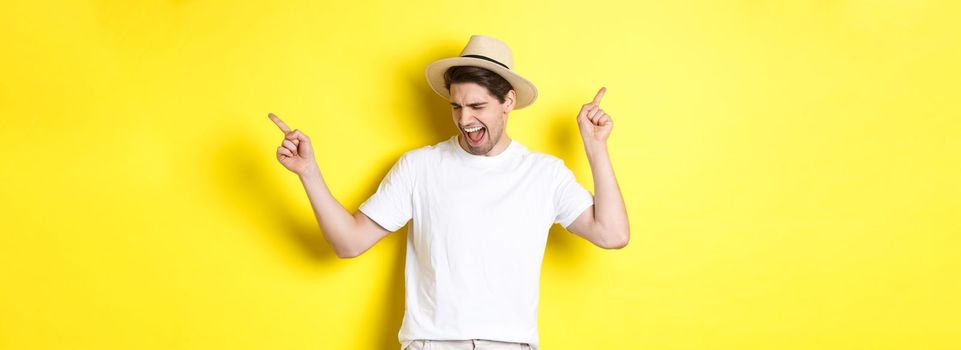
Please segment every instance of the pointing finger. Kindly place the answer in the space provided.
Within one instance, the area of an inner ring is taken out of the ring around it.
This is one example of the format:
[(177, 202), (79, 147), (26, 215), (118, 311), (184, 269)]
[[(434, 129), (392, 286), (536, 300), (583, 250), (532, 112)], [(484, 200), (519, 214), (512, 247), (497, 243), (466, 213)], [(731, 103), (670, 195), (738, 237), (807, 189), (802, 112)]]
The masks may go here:
[(606, 87), (602, 87), (594, 98), (592, 102), (593, 104), (598, 105), (600, 104), (601, 100), (604, 95), (606, 91)]
[(286, 134), (290, 132), (291, 131), (289, 127), (278, 117), (274, 114), (269, 112), (268, 116), (281, 130), (283, 132)]

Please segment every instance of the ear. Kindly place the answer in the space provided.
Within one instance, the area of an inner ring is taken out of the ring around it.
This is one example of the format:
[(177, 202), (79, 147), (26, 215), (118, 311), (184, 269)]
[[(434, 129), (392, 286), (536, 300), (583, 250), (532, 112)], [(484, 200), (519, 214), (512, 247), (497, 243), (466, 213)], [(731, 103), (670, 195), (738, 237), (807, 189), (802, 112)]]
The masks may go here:
[(516, 101), (516, 96), (515, 89), (514, 91), (513, 89), (509, 91), (505, 97), (504, 108), (504, 113), (508, 113), (512, 111), (515, 105)]

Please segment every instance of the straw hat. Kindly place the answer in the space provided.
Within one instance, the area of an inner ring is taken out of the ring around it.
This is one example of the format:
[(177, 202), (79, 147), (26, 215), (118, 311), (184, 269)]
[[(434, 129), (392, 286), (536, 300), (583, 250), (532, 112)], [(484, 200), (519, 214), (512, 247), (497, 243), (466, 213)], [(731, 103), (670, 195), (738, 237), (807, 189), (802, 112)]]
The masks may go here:
[(448, 68), (455, 66), (475, 66), (490, 70), (504, 78), (511, 84), (517, 95), (517, 99), (514, 109), (521, 109), (533, 103), (537, 96), (537, 90), (533, 83), (513, 71), (513, 58), (511, 50), (505, 43), (492, 37), (481, 35), (472, 35), (467, 44), (461, 52), (459, 57), (453, 57), (440, 59), (428, 65), (425, 72), (429, 85), (435, 92), (446, 100), (450, 98), (449, 90), (444, 85), (444, 74)]

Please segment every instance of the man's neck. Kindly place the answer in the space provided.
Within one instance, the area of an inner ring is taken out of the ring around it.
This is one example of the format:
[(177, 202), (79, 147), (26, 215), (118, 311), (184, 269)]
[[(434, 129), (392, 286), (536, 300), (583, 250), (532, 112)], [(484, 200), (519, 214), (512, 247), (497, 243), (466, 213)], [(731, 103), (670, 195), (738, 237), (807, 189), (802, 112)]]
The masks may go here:
[[(499, 141), (488, 153), (481, 155), (490, 157), (499, 155), (509, 146), (512, 140), (505, 132), (503, 136)], [(458, 134), (458, 143), (461, 148), (470, 153), (469, 148), (467, 144), (467, 140), (463, 138), (463, 134)]]

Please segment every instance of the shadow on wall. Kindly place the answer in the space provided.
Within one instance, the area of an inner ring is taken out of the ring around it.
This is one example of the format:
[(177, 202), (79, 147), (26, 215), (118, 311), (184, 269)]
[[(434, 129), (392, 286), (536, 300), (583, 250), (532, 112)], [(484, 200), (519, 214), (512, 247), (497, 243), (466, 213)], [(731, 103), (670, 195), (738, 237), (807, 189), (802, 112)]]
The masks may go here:
[[(273, 147), (267, 150), (259, 149), (249, 141), (253, 137), (236, 134), (234, 139), (225, 140), (215, 157), (220, 163), (215, 165), (213, 176), (220, 186), (226, 202), (235, 206), (239, 217), (248, 218), (253, 226), (265, 223), (273, 229), (268, 234), (279, 232), (301, 253), (301, 257), (318, 262), (327, 262), (338, 259), (320, 230), (318, 223), (312, 218), (306, 221), (293, 214), (303, 211), (298, 206), (308, 202), (304, 193), (304, 201), (292, 203), (278, 193), (283, 193), (283, 189), (274, 181), (275, 177), (267, 175), (278, 172), (296, 177), (275, 160)], [(371, 193), (376, 189), (378, 183), (366, 185), (365, 191)], [(386, 174), (390, 165), (380, 165), (377, 171)], [(262, 155), (271, 159), (266, 165), (263, 159), (250, 155)], [(347, 208), (356, 207), (359, 203), (347, 203), (340, 201)], [(277, 132), (278, 140), (282, 133)], [(241, 118), (234, 116), (230, 118)]]
[(459, 133), (455, 125), (450, 104), (432, 90), (426, 81), (425, 70), (427, 65), (437, 59), (458, 55), (464, 43), (452, 42), (445, 45), (424, 50), (426, 53), (403, 65), (403, 73), (410, 89), (415, 92), (414, 96), (418, 99), (420, 109), (411, 114), (419, 118), (418, 122), (423, 123), (424, 127), (431, 139), (427, 144), (435, 144), (451, 137)]
[(294, 208), (294, 203), (286, 202), (280, 195), (281, 189), (267, 174), (278, 171), (288, 172), (281, 167), (265, 167), (263, 160), (249, 155), (273, 155), (264, 150), (257, 149), (248, 141), (252, 138), (236, 134), (234, 139), (226, 140), (215, 157), (219, 162), (215, 167), (216, 183), (221, 186), (221, 193), (231, 198), (226, 198), (226, 202), (233, 205), (238, 212), (238, 216), (249, 219), (251, 223), (264, 222), (280, 231), (309, 258), (315, 260), (326, 260), (336, 258), (316, 229), (315, 223), (299, 221), (293, 213), (300, 212)]
[[(575, 170), (586, 158), (576, 121), (577, 111), (548, 106), (539, 106), (543, 108), (553, 108), (548, 112), (544, 114), (549, 116), (547, 126), (543, 130), (551, 135), (549, 139), (551, 149), (558, 150), (553, 155), (563, 160), (568, 168)], [(559, 224), (555, 224), (551, 227), (544, 259), (551, 264), (563, 267), (575, 265), (585, 257), (584, 250), (576, 248), (588, 241), (570, 232)], [(577, 178), (578, 182), (588, 188), (586, 181), (592, 181), (592, 179)], [(592, 242), (589, 247), (598, 248)]]
[[(293, 203), (279, 195), (283, 190), (269, 174), (273, 172), (289, 173), (273, 156), (273, 149), (265, 151), (254, 147), (249, 141), (251, 137), (236, 134), (234, 139), (227, 140), (214, 158), (221, 161), (214, 168), (215, 183), (220, 184), (225, 203), (232, 204), (240, 217), (249, 219), (252, 226), (265, 223), (269, 229), (260, 230), (274, 239), (273, 235), (281, 234), (283, 239), (301, 253), (292, 258), (311, 260), (312, 265), (320, 268), (319, 273), (323, 273), (337, 265), (331, 263), (338, 258), (323, 235), (315, 219), (304, 220), (294, 214), (304, 209), (295, 207), (308, 202), (304, 193), (304, 200)], [(405, 244), (387, 244), (391, 246), (398, 246), (399, 251), (393, 252), (391, 262), (385, 268), (391, 270), (387, 274), (390, 279), (387, 284), (388, 290), (383, 293), (385, 300), (373, 308), (382, 312), (371, 317), (367, 324), (381, 324), (373, 333), (382, 335), (376, 348), (392, 348), (400, 346), (397, 337), (404, 311), (404, 260)], [(377, 244), (390, 240), (402, 240), (407, 236), (398, 234), (408, 231), (409, 223)], [(366, 184), (364, 192), (368, 197), (376, 191), (379, 181)], [(386, 175), (393, 163), (385, 163), (373, 171)], [(353, 214), (360, 203), (350, 203), (337, 198)], [(262, 154), (272, 158), (268, 167), (263, 160), (249, 155)], [(278, 257), (284, 258), (292, 256), (278, 251)], [(299, 262), (291, 262), (292, 267), (304, 266)]]

